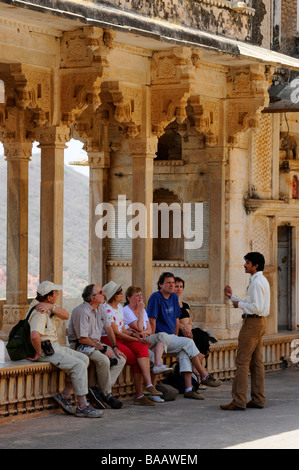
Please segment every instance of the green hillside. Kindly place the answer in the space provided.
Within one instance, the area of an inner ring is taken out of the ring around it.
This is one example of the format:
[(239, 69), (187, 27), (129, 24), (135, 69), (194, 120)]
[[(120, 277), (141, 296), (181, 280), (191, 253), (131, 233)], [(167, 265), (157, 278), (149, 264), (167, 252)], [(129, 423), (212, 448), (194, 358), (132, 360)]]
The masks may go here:
[[(88, 277), (88, 250), (89, 228), (89, 181), (87, 177), (77, 172), (69, 165), (65, 165), (64, 214), (64, 247), (63, 272), (64, 295), (72, 297), (80, 297), (83, 288), (86, 284)], [(29, 243), (29, 255), (28, 296), (34, 296), (36, 292), (36, 286), (38, 282), (39, 270), (39, 244), (40, 222), (40, 156), (37, 152), (32, 157), (29, 167)], [(3, 155), (0, 155), (0, 297), (5, 297), (6, 253), (6, 163)]]

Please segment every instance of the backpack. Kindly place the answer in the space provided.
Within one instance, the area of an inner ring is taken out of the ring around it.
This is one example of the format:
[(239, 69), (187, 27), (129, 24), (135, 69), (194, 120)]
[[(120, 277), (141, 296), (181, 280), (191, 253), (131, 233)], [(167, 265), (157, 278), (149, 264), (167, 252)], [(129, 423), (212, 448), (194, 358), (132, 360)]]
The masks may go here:
[(30, 309), (25, 319), (19, 321), (11, 330), (9, 334), (8, 341), (6, 346), (9, 356), (12, 361), (16, 361), (24, 359), (27, 357), (31, 357), (35, 354), (35, 350), (32, 345), (30, 337), (30, 326), (28, 321), (32, 312), (35, 308), (35, 306)]
[[(170, 385), (178, 390), (180, 394), (184, 393), (185, 389), (185, 384), (184, 379), (180, 372), (179, 371), (179, 365), (178, 361), (174, 361), (169, 367), (173, 367), (173, 371), (167, 375), (165, 379), (161, 381), (163, 385), (164, 384)], [(199, 387), (200, 383), (200, 379), (199, 378), (194, 370), (192, 370), (192, 386), (195, 391), (197, 391)]]

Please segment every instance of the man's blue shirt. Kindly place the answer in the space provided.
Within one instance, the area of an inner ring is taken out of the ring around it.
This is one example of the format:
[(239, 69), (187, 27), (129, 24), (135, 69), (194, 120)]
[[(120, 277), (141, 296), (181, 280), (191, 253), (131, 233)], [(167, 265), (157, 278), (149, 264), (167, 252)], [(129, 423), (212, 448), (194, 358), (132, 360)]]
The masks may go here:
[(170, 294), (169, 298), (167, 299), (162, 295), (160, 291), (156, 291), (150, 296), (147, 308), (147, 313), (149, 318), (156, 318), (156, 333), (160, 332), (164, 332), (168, 334), (175, 334), (176, 321), (180, 316), (181, 312), (178, 300), (178, 296), (174, 293)]

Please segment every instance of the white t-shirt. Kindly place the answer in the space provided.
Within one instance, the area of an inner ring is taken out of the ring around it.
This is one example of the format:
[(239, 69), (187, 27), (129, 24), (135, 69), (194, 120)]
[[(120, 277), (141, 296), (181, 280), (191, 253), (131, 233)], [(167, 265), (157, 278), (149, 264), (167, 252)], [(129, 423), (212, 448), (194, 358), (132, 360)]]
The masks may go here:
[(116, 310), (110, 305), (106, 302), (104, 305), (108, 319), (110, 323), (115, 322), (118, 328), (119, 332), (122, 332), (122, 328), (124, 324), (123, 307), (119, 303)]
[[(126, 329), (130, 328), (130, 324), (136, 321), (138, 321), (138, 318), (133, 311), (129, 306), (130, 305), (126, 305), (123, 309), (123, 314), (124, 318), (125, 326)], [(145, 309), (143, 310), (144, 324), (143, 329), (145, 330), (147, 327), (147, 322), (149, 322), (149, 319), (146, 311)]]

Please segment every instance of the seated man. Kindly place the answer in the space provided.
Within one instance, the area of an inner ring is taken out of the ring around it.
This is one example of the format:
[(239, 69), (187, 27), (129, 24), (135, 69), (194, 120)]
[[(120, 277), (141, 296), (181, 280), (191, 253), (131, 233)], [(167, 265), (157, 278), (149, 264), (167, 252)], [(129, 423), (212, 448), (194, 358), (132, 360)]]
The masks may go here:
[[(112, 408), (121, 408), (124, 404), (112, 396), (112, 388), (124, 366), (126, 362), (125, 356), (117, 347), (114, 333), (104, 307), (102, 306), (105, 294), (97, 284), (87, 285), (82, 293), (83, 303), (74, 308), (72, 312), (68, 328), (68, 337), (71, 347), (86, 354), (95, 366), (97, 387), (90, 386), (89, 390), (90, 394), (99, 407), (104, 408), (106, 403)], [(101, 344), (100, 339), (103, 333), (104, 329), (112, 345), (112, 347)]]
[(179, 304), (178, 297), (174, 292), (175, 286), (175, 279), (173, 273), (162, 273), (158, 282), (158, 291), (151, 295), (148, 303), (147, 310), (153, 333), (164, 332), (170, 335), (170, 342), (167, 348), (167, 353), (175, 356), (179, 359), (180, 371), (183, 376), (185, 384), (185, 389), (184, 398), (203, 399), (203, 395), (198, 394), (192, 390), (192, 366), (200, 373), (202, 384), (214, 387), (221, 385), (221, 381), (215, 379), (209, 375), (202, 365), (200, 353), (192, 339), (178, 336), (179, 326), (179, 319), (181, 312)]
[[(37, 298), (30, 304), (30, 309), (36, 305), (30, 317), (29, 322), (31, 333), (31, 341), (35, 351), (35, 356), (26, 359), (34, 361), (45, 362), (49, 362), (65, 372), (67, 374), (64, 390), (54, 397), (65, 412), (80, 417), (102, 417), (103, 411), (94, 409), (87, 401), (86, 396), (88, 392), (88, 375), (87, 370), (89, 362), (88, 358), (82, 354), (59, 344), (57, 333), (57, 325), (59, 321), (68, 319), (69, 315), (67, 311), (55, 304), (58, 296), (58, 292), (63, 287), (48, 281), (44, 281), (37, 287)], [(73, 390), (77, 396), (78, 402), (78, 407), (74, 409), (70, 400)]]

